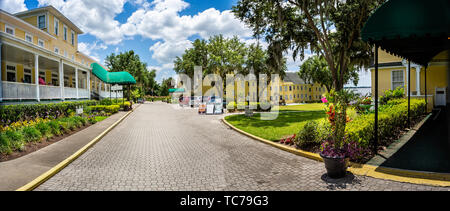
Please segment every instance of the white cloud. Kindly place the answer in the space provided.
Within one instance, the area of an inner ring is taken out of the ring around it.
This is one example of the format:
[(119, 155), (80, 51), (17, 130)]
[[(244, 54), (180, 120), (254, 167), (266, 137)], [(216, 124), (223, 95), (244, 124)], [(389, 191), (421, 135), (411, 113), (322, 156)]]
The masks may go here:
[(182, 41), (167, 42), (161, 43), (163, 42), (158, 42), (149, 48), (149, 49), (152, 53), (153, 51), (152, 58), (156, 60), (160, 63), (164, 63), (173, 62), (176, 57), (181, 55), (184, 53), (185, 49), (192, 47), (192, 42), (188, 40), (180, 40)]
[(78, 50), (83, 53), (91, 57), (95, 60), (99, 62), (103, 63), (102, 60), (98, 59), (100, 58), (99, 54), (94, 52), (94, 51), (101, 50), (106, 50), (107, 48), (107, 47), (104, 43), (98, 44), (98, 42), (95, 42), (91, 44), (89, 43), (81, 42), (79, 43), (78, 44)]
[(52, 5), (66, 16), (86, 33), (92, 34), (103, 41), (107, 44), (118, 44), (123, 40), (123, 36), (120, 32), (120, 23), (114, 19), (116, 15), (120, 14), (123, 10), (125, 0), (98, 0), (94, 1), (90, 0), (38, 0), (40, 6)]
[(23, 0), (1, 0), (0, 3), (0, 9), (13, 14), (14, 13), (22, 12), (27, 10), (27, 8), (24, 2), (26, 2)]

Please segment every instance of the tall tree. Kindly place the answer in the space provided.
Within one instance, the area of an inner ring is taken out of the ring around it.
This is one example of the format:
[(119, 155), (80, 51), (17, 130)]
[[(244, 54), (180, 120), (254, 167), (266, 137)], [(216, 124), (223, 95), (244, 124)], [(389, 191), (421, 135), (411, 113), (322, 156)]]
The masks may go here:
[[(309, 58), (301, 65), (298, 73), (300, 78), (304, 80), (305, 82), (310, 84), (317, 83), (327, 88), (327, 91), (331, 91), (333, 85), (333, 81), (332, 76), (327, 63), (323, 57), (315, 55)], [(346, 76), (344, 80), (345, 82), (352, 81), (355, 85), (358, 83), (359, 77), (358, 73), (358, 69), (352, 68)]]
[(299, 56), (303, 60), (305, 50), (309, 49), (313, 52), (324, 57), (328, 65), (333, 82), (333, 87), (338, 91), (342, 89), (346, 82), (345, 77), (350, 74), (354, 66), (361, 66), (369, 63), (371, 52), (370, 46), (362, 41), (359, 36), (363, 25), (370, 15), (372, 11), (386, 0), (348, 0), (344, 1), (340, 0), (239, 0), (237, 6), (232, 7), (235, 15), (253, 29), (254, 34), (264, 36), (269, 44), (269, 51), (271, 56), (272, 64), (279, 65), (281, 54), (289, 49), (293, 50), (293, 56), (295, 60)]

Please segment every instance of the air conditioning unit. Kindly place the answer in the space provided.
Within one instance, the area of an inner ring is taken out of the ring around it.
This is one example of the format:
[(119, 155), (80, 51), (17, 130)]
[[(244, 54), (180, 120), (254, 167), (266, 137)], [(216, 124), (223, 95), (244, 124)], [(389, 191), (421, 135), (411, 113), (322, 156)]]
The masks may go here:
[(435, 97), (435, 106), (446, 106), (447, 102), (446, 104), (446, 88), (437, 88), (436, 86)]

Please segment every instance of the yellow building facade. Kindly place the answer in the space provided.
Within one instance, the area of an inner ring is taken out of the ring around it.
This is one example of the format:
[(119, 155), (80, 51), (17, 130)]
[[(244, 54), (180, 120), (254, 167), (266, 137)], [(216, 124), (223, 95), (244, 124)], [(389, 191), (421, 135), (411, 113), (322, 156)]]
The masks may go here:
[[(318, 84), (309, 84), (304, 82), (299, 76), (297, 72), (287, 72), (284, 78), (277, 84), (270, 82), (267, 87), (267, 92), (263, 92), (259, 97), (260, 100), (275, 101), (278, 97), (280, 102), (282, 101), (286, 102), (286, 104), (303, 103), (319, 102), (324, 94), (327, 92), (326, 88), (321, 86)], [(240, 83), (239, 80), (234, 83), (234, 89), (227, 90), (227, 88), (224, 84), (224, 99), (229, 92), (234, 97), (235, 101), (251, 101), (256, 102), (258, 98), (257, 95), (258, 85), (256, 81), (241, 81), (245, 83)], [(215, 90), (209, 85), (204, 84), (210, 84), (210, 81), (204, 79), (202, 90), (203, 96), (220, 96), (220, 90)], [(244, 91), (238, 91), (240, 90), (246, 90)]]
[[(450, 80), (450, 76), (448, 72), (448, 51), (444, 51), (435, 56), (429, 64), (426, 71), (426, 81), (427, 79), (426, 92), (431, 106), (444, 105), (450, 102), (448, 85)], [(398, 87), (402, 87), (405, 91), (406, 96), (408, 92), (408, 66), (407, 62), (380, 49), (378, 53), (379, 55), (379, 89), (378, 93), (380, 97), (388, 90), (392, 90)], [(410, 86), (411, 96), (414, 97), (425, 97), (425, 67), (412, 63), (411, 64)], [(373, 96), (375, 92), (375, 74), (374, 67), (371, 66), (372, 92)], [(443, 97), (441, 96), (445, 93)]]
[(93, 76), (90, 65), (96, 61), (78, 50), (78, 35), (84, 33), (66, 17), (52, 6), (48, 6), (14, 14), (0, 10), (0, 33), (1, 63), (0, 102), (14, 102), (26, 100), (38, 101), (47, 100), (90, 99), (92, 91), (100, 95), (107, 95), (108, 86)]

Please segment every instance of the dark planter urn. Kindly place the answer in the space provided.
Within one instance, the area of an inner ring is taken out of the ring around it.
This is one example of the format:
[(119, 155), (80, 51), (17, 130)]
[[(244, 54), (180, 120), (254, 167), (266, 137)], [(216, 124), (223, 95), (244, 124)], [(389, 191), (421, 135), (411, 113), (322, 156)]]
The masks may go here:
[(320, 153), (321, 158), (322, 157), (325, 164), (325, 169), (326, 167), (328, 177), (335, 179), (342, 178), (346, 176), (346, 172), (348, 165), (348, 159), (344, 157), (340, 158), (334, 158), (328, 157)]

